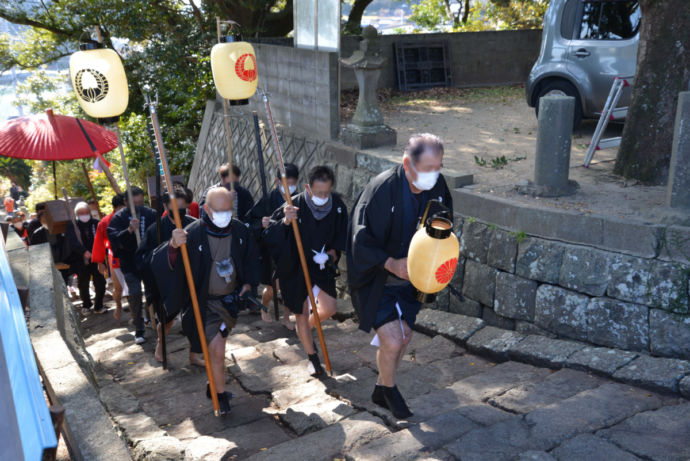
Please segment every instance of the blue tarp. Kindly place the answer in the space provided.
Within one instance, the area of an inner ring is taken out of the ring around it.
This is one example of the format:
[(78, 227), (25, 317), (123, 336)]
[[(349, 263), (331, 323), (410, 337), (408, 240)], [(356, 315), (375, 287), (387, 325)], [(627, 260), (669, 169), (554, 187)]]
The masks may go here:
[(0, 254), (0, 447), (1, 459), (13, 460), (40, 461), (45, 449), (57, 447), (57, 441), (41, 384), (38, 370), (23, 311), (11, 270), (4, 241), (1, 237), (2, 247)]

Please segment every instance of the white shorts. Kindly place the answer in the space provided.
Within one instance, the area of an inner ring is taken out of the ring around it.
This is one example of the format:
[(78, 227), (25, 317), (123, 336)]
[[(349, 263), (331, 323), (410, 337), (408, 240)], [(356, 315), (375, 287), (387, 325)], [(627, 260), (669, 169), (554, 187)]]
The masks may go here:
[(128, 287), (126, 283), (124, 275), (121, 270), (120, 268), (112, 268), (112, 272), (117, 278), (122, 288), (122, 296), (128, 296), (129, 294)]

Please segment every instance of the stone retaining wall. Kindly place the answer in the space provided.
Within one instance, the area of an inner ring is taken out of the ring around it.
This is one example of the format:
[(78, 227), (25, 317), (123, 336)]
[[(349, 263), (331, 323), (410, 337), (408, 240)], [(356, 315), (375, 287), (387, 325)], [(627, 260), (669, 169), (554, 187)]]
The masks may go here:
[[(688, 284), (690, 273), (687, 256), (669, 257), (670, 252), (659, 250), (647, 257), (592, 247), (581, 243), (568, 243), (539, 236), (465, 214), (461, 202), (455, 203), (456, 231), (461, 243), (460, 264), (449, 288), (440, 294), (433, 308), (483, 319), (486, 324), (524, 333), (571, 339), (607, 347), (673, 358), (690, 358), (690, 325)], [(474, 210), (480, 215), (491, 214), (490, 207)], [(510, 205), (503, 204), (505, 212)], [(683, 252), (682, 245), (675, 250)]]

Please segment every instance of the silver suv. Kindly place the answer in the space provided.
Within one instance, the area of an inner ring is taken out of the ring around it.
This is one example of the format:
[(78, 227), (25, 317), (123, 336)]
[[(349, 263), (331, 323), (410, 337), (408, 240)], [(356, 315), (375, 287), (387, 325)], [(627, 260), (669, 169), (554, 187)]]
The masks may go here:
[[(603, 109), (615, 77), (630, 77), (635, 75), (640, 22), (641, 18), (640, 8), (637, 0), (552, 0), (544, 18), (542, 40), (540, 54), (530, 73), (526, 86), (526, 102), (538, 112), (539, 98), (554, 93), (576, 97), (575, 126), (584, 118), (596, 118)], [(621, 97), (618, 107), (629, 105), (631, 87), (626, 87)]]

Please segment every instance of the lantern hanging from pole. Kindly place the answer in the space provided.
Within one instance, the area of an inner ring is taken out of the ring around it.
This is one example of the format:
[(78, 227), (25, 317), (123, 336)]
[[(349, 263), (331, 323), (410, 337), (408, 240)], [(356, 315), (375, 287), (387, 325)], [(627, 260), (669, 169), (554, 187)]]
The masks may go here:
[(257, 63), (254, 49), (251, 44), (242, 40), (240, 34), (231, 36), (221, 37), (220, 43), (216, 44), (211, 51), (211, 63), (214, 82), (217, 90), (221, 97), (230, 101), (232, 105), (248, 104), (248, 100), (256, 92), (258, 81)]
[(101, 43), (88, 42), (80, 44), (80, 50), (70, 56), (70, 73), (72, 85), (80, 105), (86, 113), (102, 122), (115, 122), (127, 108), (129, 95), (126, 74), (119, 56), (114, 50), (104, 48)]
[(411, 240), (408, 253), (407, 264), (409, 279), (412, 284), (417, 290), (417, 300), (425, 303), (432, 302), (435, 298), (434, 294), (445, 288), (451, 280), (457, 267), (459, 252), (459, 243), (457, 238), (453, 233), (453, 225), (449, 219), (436, 215), (426, 218), (426, 211), (422, 224), (413, 236)]

